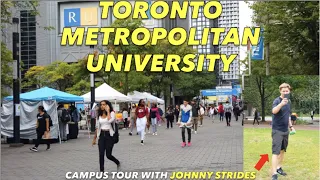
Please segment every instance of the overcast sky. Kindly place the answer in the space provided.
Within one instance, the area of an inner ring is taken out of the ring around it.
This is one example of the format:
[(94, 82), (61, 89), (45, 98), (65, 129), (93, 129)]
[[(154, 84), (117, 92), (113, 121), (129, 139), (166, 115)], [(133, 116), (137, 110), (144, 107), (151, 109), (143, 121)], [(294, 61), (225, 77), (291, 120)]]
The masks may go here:
[[(239, 1), (239, 13), (240, 15), (239, 20), (240, 24), (239, 28), (240, 40), (242, 39), (243, 29), (248, 26), (251, 26), (252, 24), (251, 20), (252, 18), (252, 11), (244, 1)], [(240, 46), (240, 58), (241, 60), (245, 59), (246, 55), (246, 51), (247, 47), (245, 46)], [(250, 3), (252, 2), (250, 1), (249, 1)]]

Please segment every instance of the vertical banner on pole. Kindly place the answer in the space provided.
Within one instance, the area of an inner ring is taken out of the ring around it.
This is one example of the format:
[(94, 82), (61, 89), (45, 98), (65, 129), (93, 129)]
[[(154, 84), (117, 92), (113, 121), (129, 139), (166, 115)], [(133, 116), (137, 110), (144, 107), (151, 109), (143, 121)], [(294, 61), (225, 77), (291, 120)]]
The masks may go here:
[[(251, 55), (251, 60), (264, 60), (264, 41), (263, 32), (264, 32), (263, 28), (261, 28), (260, 33), (258, 44), (256, 46), (252, 46), (252, 53), (250, 53)], [(254, 34), (254, 29), (253, 32)]]

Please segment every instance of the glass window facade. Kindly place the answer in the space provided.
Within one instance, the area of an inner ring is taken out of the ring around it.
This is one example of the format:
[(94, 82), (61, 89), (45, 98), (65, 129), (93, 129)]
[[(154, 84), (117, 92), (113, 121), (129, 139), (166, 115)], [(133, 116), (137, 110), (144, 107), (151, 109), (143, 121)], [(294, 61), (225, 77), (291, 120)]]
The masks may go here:
[[(37, 52), (36, 51), (36, 17), (35, 15), (30, 12), (32, 11), (22, 10), (24, 11), (20, 11), (20, 27), (21, 37), (20, 42), (21, 60), (23, 64), (21, 74), (22, 79), (24, 78), (25, 74), (28, 70), (29, 69), (37, 64), (36, 59)], [(21, 92), (26, 92), (30, 88), (25, 88), (21, 90), (23, 91)]]

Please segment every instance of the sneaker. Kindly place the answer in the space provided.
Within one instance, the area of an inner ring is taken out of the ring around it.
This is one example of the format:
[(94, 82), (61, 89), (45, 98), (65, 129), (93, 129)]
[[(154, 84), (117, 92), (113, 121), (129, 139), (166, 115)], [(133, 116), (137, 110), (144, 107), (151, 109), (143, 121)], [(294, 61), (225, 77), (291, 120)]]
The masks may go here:
[(186, 143), (184, 142), (182, 142), (181, 147), (185, 147), (186, 145)]
[(130, 132), (129, 135), (132, 136), (132, 132)]
[(141, 141), (141, 145), (143, 146), (144, 145), (144, 141), (142, 139)]
[(277, 173), (283, 176), (286, 176), (288, 174), (284, 172), (281, 167), (278, 169), (277, 168)]
[(157, 137), (157, 132), (155, 134)]
[(31, 151), (37, 152), (39, 150), (35, 147), (30, 148)]
[(272, 180), (278, 180), (278, 176), (279, 175), (275, 174), (272, 176)]
[(192, 146), (191, 145), (191, 142), (188, 142), (188, 147)]
[(155, 133), (154, 133), (151, 135), (155, 135)]
[(195, 131), (194, 134), (197, 134), (197, 131)]
[(149, 134), (152, 132), (148, 131), (148, 135)]
[(48, 146), (46, 150), (48, 151), (51, 150), (50, 146), (49, 148)]

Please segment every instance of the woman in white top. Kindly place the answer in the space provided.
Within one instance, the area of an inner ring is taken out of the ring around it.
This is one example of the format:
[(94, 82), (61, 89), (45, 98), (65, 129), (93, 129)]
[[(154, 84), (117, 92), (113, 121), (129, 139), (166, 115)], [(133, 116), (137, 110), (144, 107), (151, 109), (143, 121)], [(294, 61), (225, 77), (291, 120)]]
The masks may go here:
[(117, 168), (119, 172), (120, 166), (120, 162), (112, 155), (112, 151), (114, 144), (112, 137), (114, 133), (114, 130), (112, 124), (115, 120), (115, 113), (112, 106), (110, 102), (106, 100), (104, 100), (100, 102), (100, 108), (98, 111), (98, 119), (96, 124), (96, 128), (95, 135), (93, 140), (92, 145), (95, 145), (97, 137), (98, 137), (99, 154), (100, 170), (102, 172), (104, 172), (104, 154), (106, 154), (107, 158), (117, 164)]
[(125, 107), (124, 109), (123, 107), (122, 118), (123, 116), (124, 128), (127, 129), (128, 129), (128, 112)]

